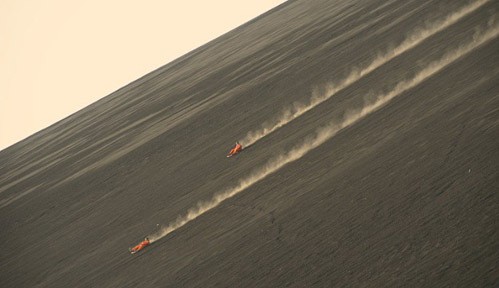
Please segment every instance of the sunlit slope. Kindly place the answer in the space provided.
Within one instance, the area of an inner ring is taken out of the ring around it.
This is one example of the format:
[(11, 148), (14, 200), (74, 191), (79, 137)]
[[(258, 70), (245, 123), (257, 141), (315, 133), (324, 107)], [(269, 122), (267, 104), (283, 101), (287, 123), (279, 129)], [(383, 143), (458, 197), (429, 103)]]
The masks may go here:
[[(165, 66), (66, 119), (0, 153), (0, 215), (4, 248), (0, 253), (1, 287), (231, 287), (418, 286), (493, 286), (497, 281), (495, 265), (498, 254), (497, 216), (498, 142), (497, 110), (499, 106), (498, 75), (497, 4), (488, 1), (291, 1)], [(224, 158), (233, 143), (276, 119), (283, 110), (301, 105), (318, 95), (327, 99), (264, 137), (235, 158)], [(126, 249), (146, 235), (155, 235), (200, 204), (214, 200), (219, 202), (161, 237), (142, 253), (131, 256)], [(277, 158), (284, 159), (303, 144), (310, 143), (305, 152), (256, 178), (252, 177)], [(332, 94), (331, 89), (382, 57), (385, 61)], [(392, 57), (384, 57), (426, 29), (431, 30), (413, 46)], [(318, 142), (312, 141), (332, 124), (348, 123)], [(232, 194), (223, 194), (250, 178), (255, 181)], [(378, 99), (387, 101), (362, 115), (363, 107), (373, 107)], [(448, 19), (454, 19), (447, 25), (439, 26)]]

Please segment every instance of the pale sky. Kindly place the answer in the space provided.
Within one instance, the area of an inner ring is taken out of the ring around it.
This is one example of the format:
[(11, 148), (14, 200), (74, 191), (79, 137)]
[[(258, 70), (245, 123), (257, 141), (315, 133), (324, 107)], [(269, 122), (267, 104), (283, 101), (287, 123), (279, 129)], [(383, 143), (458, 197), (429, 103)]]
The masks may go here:
[(282, 0), (175, 0), (42, 0), (0, 0), (0, 150), (13, 144), (77, 111), (163, 65), (252, 19), (286, 1)]

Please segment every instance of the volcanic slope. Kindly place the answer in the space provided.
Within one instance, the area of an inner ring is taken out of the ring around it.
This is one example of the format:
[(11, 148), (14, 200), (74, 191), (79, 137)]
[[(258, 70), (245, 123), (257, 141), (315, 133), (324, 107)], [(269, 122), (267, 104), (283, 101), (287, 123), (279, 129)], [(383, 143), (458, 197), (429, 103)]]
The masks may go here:
[[(494, 1), (289, 1), (138, 80), (48, 128), (0, 152), (0, 216), (1, 222), (0, 287), (332, 287), (354, 286), (480, 287), (497, 285), (498, 233), (498, 141), (499, 74), (498, 7)], [(312, 149), (166, 234), (140, 253), (131, 256), (126, 249), (148, 235), (155, 235), (199, 203), (209, 200), (265, 168), (269, 160), (287, 153), (330, 123), (343, 121), (380, 95), (390, 95), (391, 91), (400, 91), (380, 108), (360, 117)], [(261, 127), (288, 106), (309, 101), (314, 92), (325, 96), (331, 87), (414, 35), (471, 5), (477, 5), (454, 22), (421, 40), (418, 44), (387, 61), (310, 110), (266, 136), (234, 158), (224, 158), (234, 141)], [(437, 62), (439, 70), (417, 78)]]

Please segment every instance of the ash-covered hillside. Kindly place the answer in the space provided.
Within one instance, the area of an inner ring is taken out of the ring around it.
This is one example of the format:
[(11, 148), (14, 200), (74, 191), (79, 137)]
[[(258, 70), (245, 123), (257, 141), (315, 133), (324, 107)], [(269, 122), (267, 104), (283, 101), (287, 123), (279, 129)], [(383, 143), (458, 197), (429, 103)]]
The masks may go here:
[[(499, 137), (499, 7), (495, 1), (410, 0), (406, 1), (291, 0), (151, 73), (65, 119), (0, 152), (0, 216), (1, 222), (0, 287), (435, 287), (493, 287), (498, 285)], [(148, 236), (154, 243), (132, 256), (127, 249)], [(225, 157), (236, 141), (240, 141), (245, 150), (230, 158)]]

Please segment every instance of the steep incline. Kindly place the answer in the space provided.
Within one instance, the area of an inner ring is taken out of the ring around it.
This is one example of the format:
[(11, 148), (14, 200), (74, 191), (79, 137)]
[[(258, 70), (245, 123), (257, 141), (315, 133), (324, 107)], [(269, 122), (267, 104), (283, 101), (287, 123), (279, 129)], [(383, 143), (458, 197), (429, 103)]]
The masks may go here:
[[(497, 285), (498, 231), (499, 127), (499, 73), (498, 8), (494, 1), (411, 0), (407, 1), (310, 1), (290, 1), (128, 85), (88, 107), (0, 153), (0, 241), (5, 245), (0, 253), (0, 287), (310, 287), (351, 286), (480, 287)], [(234, 141), (270, 125), (287, 109), (298, 109), (320, 97), (321, 102), (262, 137), (237, 157), (224, 158)], [(156, 242), (138, 255), (130, 255), (126, 249), (146, 235), (154, 235)], [(378, 99), (386, 99), (383, 105), (361, 112), (363, 107), (373, 107)], [(415, 44), (403, 50), (396, 50), (410, 41)], [(190, 210), (196, 217), (184, 218)]]

